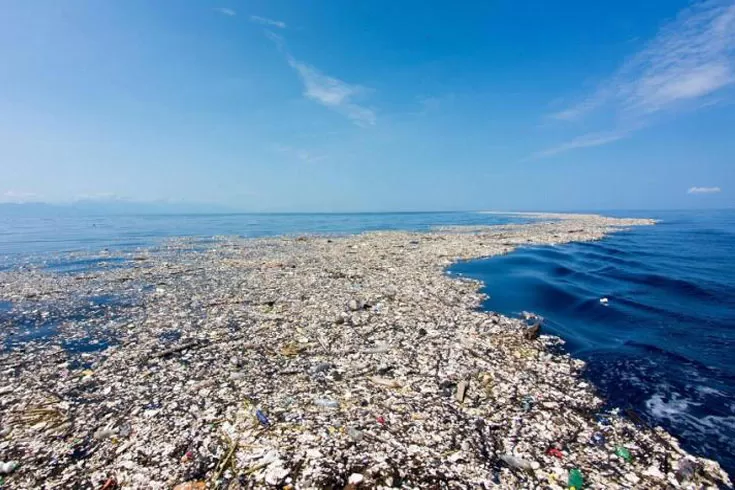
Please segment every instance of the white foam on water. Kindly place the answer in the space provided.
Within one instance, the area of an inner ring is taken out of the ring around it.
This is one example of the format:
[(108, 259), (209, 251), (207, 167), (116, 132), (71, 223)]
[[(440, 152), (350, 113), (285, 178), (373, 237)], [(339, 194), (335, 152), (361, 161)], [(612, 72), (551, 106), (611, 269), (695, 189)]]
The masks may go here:
[(669, 400), (665, 399), (664, 394), (660, 393), (656, 393), (644, 403), (648, 410), (656, 419), (668, 419), (674, 421), (678, 419), (685, 418), (689, 407), (700, 404), (681, 398), (678, 394), (674, 393), (670, 396)]
[(689, 413), (690, 407), (699, 406), (703, 404), (684, 399), (674, 392), (667, 401), (663, 393), (657, 393), (645, 402), (646, 407), (651, 415), (660, 420), (666, 419), (678, 427), (678, 431), (684, 436), (691, 436), (695, 439), (701, 439), (702, 434), (706, 434), (712, 438), (727, 446), (733, 446), (733, 442), (729, 438), (730, 431), (735, 430), (735, 416), (724, 416), (710, 415), (702, 416)]

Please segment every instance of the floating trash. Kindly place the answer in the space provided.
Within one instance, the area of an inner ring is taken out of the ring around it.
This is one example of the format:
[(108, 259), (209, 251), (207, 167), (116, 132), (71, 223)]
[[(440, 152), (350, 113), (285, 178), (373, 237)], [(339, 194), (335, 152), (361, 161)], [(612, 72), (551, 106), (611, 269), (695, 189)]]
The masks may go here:
[(630, 462), (632, 460), (632, 456), (630, 452), (627, 448), (620, 446), (615, 448), (615, 454), (626, 461), (626, 462)]
[(569, 471), (568, 480), (567, 484), (570, 490), (581, 490), (584, 486), (584, 478), (582, 472), (578, 469), (574, 468)]
[[(528, 334), (527, 320), (483, 312), (479, 282), (441, 273), (453, 261), (505, 253), (519, 244), (593, 240), (622, 227), (651, 223), (645, 220), (619, 220), (590, 216), (560, 217), (529, 225), (434, 231), (425, 233), (375, 232), (339, 237), (305, 237), (172, 239), (156, 249), (131, 252), (124, 267), (103, 266), (61, 273), (45, 269), (0, 270), (0, 341), (4, 346), (13, 335), (44, 325), (55, 325), (53, 335), (44, 341), (20, 340), (0, 353), (3, 375), (0, 385), (4, 455), (29, 455), (20, 468), (7, 475), (5, 484), (60, 488), (126, 486), (133, 488), (233, 488), (237, 487), (312, 488), (440, 487), (476, 488), (483, 482), (503, 488), (543, 486), (542, 475), (555, 475), (557, 487), (563, 484), (569, 468), (584, 468), (584, 480), (569, 479), (569, 486), (605, 488), (661, 488), (657, 475), (670, 473), (664, 462), (682, 459), (671, 437), (613, 413), (597, 420), (587, 417), (604, 406), (592, 387), (580, 381), (585, 364), (563, 353), (555, 336)], [(663, 457), (617, 459), (587, 443), (604, 424), (617, 445), (654, 452)], [(716, 487), (728, 479), (715, 462), (692, 457), (697, 469), (690, 478), (682, 462), (676, 475)], [(550, 441), (559, 441), (559, 446), (546, 450)]]

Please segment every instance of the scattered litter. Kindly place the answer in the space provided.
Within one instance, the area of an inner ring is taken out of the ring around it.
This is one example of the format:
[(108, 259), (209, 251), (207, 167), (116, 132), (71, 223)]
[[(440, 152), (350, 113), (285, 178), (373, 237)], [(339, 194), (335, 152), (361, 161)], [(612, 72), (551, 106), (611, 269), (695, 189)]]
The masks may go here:
[(338, 402), (334, 400), (326, 399), (317, 399), (313, 402), (317, 405), (326, 408), (339, 408), (339, 402)]
[(629, 450), (625, 447), (619, 446), (620, 447), (616, 447), (615, 452), (616, 455), (621, 458), (627, 462), (629, 462), (632, 460), (632, 456)]
[(17, 469), (19, 465), (16, 461), (10, 461), (8, 462), (0, 462), (0, 474), (5, 475), (11, 474), (13, 472)]
[(677, 479), (681, 482), (687, 481), (691, 480), (694, 476), (696, 472), (696, 464), (688, 458), (682, 458), (679, 462), (675, 475)]
[(594, 434), (593, 432), (590, 442), (594, 445), (600, 447), (604, 446), (606, 442), (606, 439), (604, 435), (600, 432), (595, 432)]
[(529, 340), (535, 340), (539, 338), (541, 330), (541, 323), (537, 323), (527, 328), (524, 333), (525, 338)]
[[(19, 470), (5, 462), (1, 468), (12, 488), (81, 488), (105, 486), (191, 490), (218, 488), (368, 488), (399, 486), (406, 488), (537, 488), (548, 485), (543, 475), (555, 475), (557, 488), (564, 485), (569, 468), (582, 468), (585, 476), (569, 471), (569, 486), (596, 488), (631, 488), (663, 488), (676, 477), (698, 487), (725, 485), (727, 477), (715, 462), (683, 455), (672, 437), (614, 413), (594, 419), (604, 405), (590, 384), (580, 382), (584, 364), (559, 350), (560, 339), (540, 333), (541, 317), (511, 318), (480, 310), (483, 299), (478, 282), (442, 273), (450, 262), (505, 253), (515, 244), (594, 240), (618, 228), (650, 222), (578, 216), (533, 224), (417, 233), (375, 232), (339, 237), (216, 238), (205, 242), (184, 238), (167, 241), (160, 248), (127, 254), (126, 266), (60, 274), (37, 268), (0, 271), (0, 301), (13, 303), (0, 330), (2, 378), (2, 457), (21, 461)], [(637, 456), (629, 461), (589, 443), (600, 430), (617, 446), (633, 449)], [(6, 343), (14, 334), (53, 325), (56, 335)], [(73, 351), (64, 347), (90, 346)]]
[(570, 490), (581, 490), (584, 486), (584, 478), (582, 472), (578, 469), (574, 468), (569, 471), (568, 480), (567, 484)]
[(561, 450), (557, 448), (553, 447), (547, 450), (547, 454), (551, 456), (553, 456), (559, 459), (563, 459), (563, 454)]
[(354, 485), (358, 485), (364, 480), (364, 476), (362, 474), (358, 473), (352, 473), (348, 479), (348, 484)]
[(270, 426), (270, 422), (266, 415), (259, 409), (258, 408), (255, 412), (256, 417), (260, 424), (264, 426), (264, 427), (268, 427)]
[(513, 456), (508, 454), (500, 455), (500, 459), (510, 467), (526, 471), (532, 471), (535, 469), (535, 465), (531, 462), (524, 459)]
[(463, 402), (465, 397), (468, 386), (468, 383), (464, 380), (458, 383), (456, 388), (455, 397), (456, 400), (461, 403)]

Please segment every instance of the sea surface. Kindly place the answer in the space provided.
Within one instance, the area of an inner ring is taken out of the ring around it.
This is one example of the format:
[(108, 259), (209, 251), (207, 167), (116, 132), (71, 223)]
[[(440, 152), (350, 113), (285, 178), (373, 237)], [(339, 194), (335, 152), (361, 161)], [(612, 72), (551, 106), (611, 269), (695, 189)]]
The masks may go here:
[[(596, 384), (611, 407), (632, 408), (650, 425), (661, 425), (681, 440), (685, 449), (719, 460), (730, 474), (735, 476), (735, 210), (696, 212), (601, 212), (608, 215), (657, 218), (661, 223), (613, 234), (598, 242), (522, 248), (504, 256), (465, 262), (452, 266), (449, 271), (485, 281), (484, 291), (491, 296), (482, 307), (513, 316), (527, 310), (544, 316), (544, 331), (562, 336), (570, 353), (589, 362), (586, 374)], [(428, 230), (437, 226), (502, 224), (528, 221), (524, 217), (469, 213), (370, 213), (364, 214), (246, 214), (71, 216), (25, 217), (0, 215), (0, 271), (30, 264), (61, 273), (84, 271), (101, 265), (125, 267), (124, 259), (93, 256), (101, 251), (131, 251), (162, 246), (169, 237), (189, 236), (204, 242), (222, 234), (249, 237), (312, 233), (345, 234), (374, 230)], [(90, 303), (81, 314), (104, 315), (110, 298), (101, 298)], [(33, 339), (54, 334), (52, 324), (43, 324), (26, 338)], [(105, 346), (85, 342), (68, 346), (71, 350), (99, 349)], [(0, 302), (0, 318), (10, 315), (12, 304)]]
[(652, 217), (662, 220), (659, 224), (613, 234), (598, 242), (522, 248), (504, 256), (455, 264), (450, 272), (485, 281), (484, 292), (491, 296), (482, 307), (512, 316), (528, 310), (544, 317), (544, 330), (565, 338), (567, 351), (588, 362), (587, 375), (598, 387), (611, 407), (633, 408), (648, 424), (662, 426), (679, 438), (686, 450), (718, 460), (730, 475), (735, 475), (735, 210), (725, 211), (620, 213), (629, 216)]
[(191, 237), (202, 239), (224, 236), (257, 237), (302, 234), (348, 234), (378, 230), (402, 230), (425, 231), (437, 226), (509, 224), (528, 221), (521, 216), (486, 214), (466, 212), (382, 213), (321, 214), (211, 214), (78, 216), (74, 215), (40, 216), (4, 216), (0, 209), (0, 270), (24, 263), (53, 262), (54, 257), (71, 252), (97, 252), (103, 249), (125, 251), (160, 246), (167, 237)]

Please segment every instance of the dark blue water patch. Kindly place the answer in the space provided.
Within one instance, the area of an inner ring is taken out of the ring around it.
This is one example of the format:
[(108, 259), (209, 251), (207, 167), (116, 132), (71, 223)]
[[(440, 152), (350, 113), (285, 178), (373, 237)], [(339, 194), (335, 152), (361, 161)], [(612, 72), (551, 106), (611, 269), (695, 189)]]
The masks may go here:
[(77, 356), (72, 358), (67, 361), (67, 369), (72, 370), (80, 370), (91, 369), (95, 363), (89, 359), (85, 359), (79, 356)]
[(9, 301), (4, 301), (0, 300), (0, 326), (10, 321), (11, 315), (13, 308), (13, 303)]
[(161, 333), (158, 337), (161, 342), (166, 343), (172, 343), (177, 341), (181, 338), (182, 334), (180, 330), (169, 330)]
[(511, 315), (530, 310), (545, 317), (544, 330), (567, 339), (566, 348), (574, 355), (587, 361), (586, 376), (598, 386), (601, 394), (611, 406), (635, 409), (650, 425), (660, 425), (679, 438), (685, 449), (719, 461), (731, 475), (735, 475), (735, 357), (731, 354), (735, 346), (735, 254), (735, 211), (643, 214), (664, 220), (654, 227), (639, 227), (612, 235), (601, 241), (557, 246), (523, 248), (505, 256), (456, 264), (449, 271), (484, 281), (483, 291), (490, 296), (482, 308)]
[(59, 330), (58, 323), (54, 322), (46, 322), (39, 325), (25, 326), (18, 330), (6, 336), (3, 343), (3, 347), (7, 350), (21, 348), (30, 342), (45, 342), (59, 334)]
[(134, 262), (124, 257), (98, 257), (76, 258), (57, 257), (44, 262), (44, 267), (49, 270), (58, 273), (71, 274), (86, 273), (115, 268), (122, 268), (130, 265)]
[[(161, 246), (170, 237), (192, 237), (194, 246), (197, 240), (209, 240), (218, 236), (260, 237), (305, 234), (333, 234), (340, 235), (381, 230), (427, 231), (438, 226), (479, 226), (528, 222), (534, 219), (525, 216), (492, 214), (472, 212), (426, 212), (422, 213), (365, 213), (331, 214), (327, 213), (239, 214), (117, 215), (95, 216), (84, 215), (70, 216), (0, 215), (0, 267), (6, 268), (29, 261), (29, 257), (42, 257), (46, 255), (83, 251), (94, 253), (107, 249), (114, 254)], [(66, 266), (63, 259), (51, 267), (84, 268), (84, 263)], [(102, 257), (98, 262), (111, 260)]]
[(83, 353), (90, 353), (103, 351), (112, 345), (112, 341), (95, 338), (87, 337), (86, 338), (67, 340), (62, 340), (61, 344), (64, 350), (72, 354)]
[(24, 344), (31, 342), (40, 343), (47, 343), (58, 340), (63, 324), (80, 324), (91, 333), (89, 337), (78, 340), (61, 339), (62, 346), (72, 352), (91, 352), (105, 349), (114, 342), (109, 339), (101, 339), (95, 332), (100, 328), (95, 322), (122, 313), (126, 309), (138, 304), (134, 298), (111, 294), (102, 294), (70, 301), (52, 302), (34, 302), (28, 305), (20, 304), (4, 313), (0, 312), (0, 335), (4, 336), (3, 349), (22, 348)]

